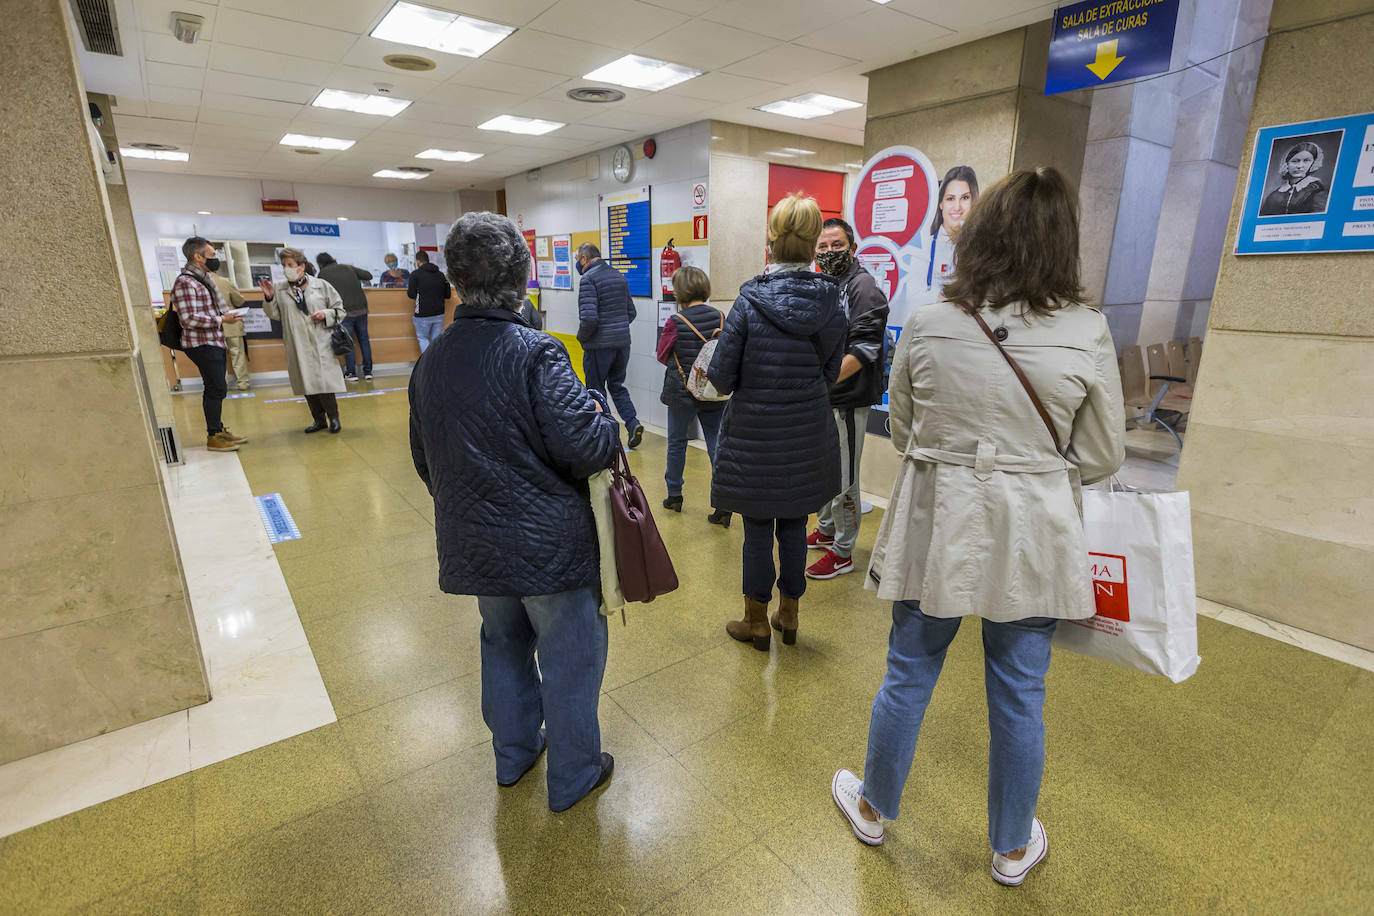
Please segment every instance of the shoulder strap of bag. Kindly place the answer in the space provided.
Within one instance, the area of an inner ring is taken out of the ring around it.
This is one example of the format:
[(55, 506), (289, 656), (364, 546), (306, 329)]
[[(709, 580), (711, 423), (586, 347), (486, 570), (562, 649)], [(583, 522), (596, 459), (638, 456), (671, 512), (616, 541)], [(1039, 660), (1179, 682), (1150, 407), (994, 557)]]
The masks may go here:
[(1029, 380), (1012, 356), (1008, 353), (979, 312), (974, 312), (972, 316), (990, 341), (994, 344), (1014, 373), (1031, 400), (1036, 410), (1050, 434), (1057, 452), (1062, 454), (1063, 450), (1058, 435), (1045, 407)]
[(704, 343), (708, 340), (707, 339), (683, 313), (679, 312), (672, 316), (678, 318), (691, 329), (694, 334)]
[(199, 283), (207, 289), (211, 296), (212, 303), (218, 302), (220, 297), (217, 288), (207, 281), (184, 268), (180, 272), (180, 274), (188, 277)]

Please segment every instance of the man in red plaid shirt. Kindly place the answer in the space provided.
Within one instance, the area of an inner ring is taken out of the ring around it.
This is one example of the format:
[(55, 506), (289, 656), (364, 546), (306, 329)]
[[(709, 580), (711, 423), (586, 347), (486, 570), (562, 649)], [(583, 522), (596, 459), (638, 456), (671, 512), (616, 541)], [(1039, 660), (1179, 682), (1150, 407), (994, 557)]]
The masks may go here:
[(204, 238), (197, 236), (186, 240), (182, 247), (186, 263), (173, 285), (170, 307), (176, 311), (180, 322), (182, 347), (199, 371), (203, 382), (203, 407), (207, 428), (207, 449), (211, 451), (235, 451), (249, 440), (233, 434), (222, 424), (222, 403), (227, 393), (226, 368), (227, 351), (222, 324), (242, 321), (240, 316), (222, 314), (226, 308), (212, 279), (220, 265), (214, 246)]

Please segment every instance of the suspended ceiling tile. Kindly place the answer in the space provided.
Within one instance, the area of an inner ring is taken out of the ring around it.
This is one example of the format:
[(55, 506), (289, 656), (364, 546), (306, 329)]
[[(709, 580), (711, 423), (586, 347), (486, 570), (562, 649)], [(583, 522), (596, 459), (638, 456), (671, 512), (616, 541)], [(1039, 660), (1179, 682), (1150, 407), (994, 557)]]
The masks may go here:
[(262, 78), (268, 78), (303, 84), (313, 83), (323, 68), (319, 61), (286, 55), (253, 47), (230, 44), (223, 41), (216, 41), (209, 56), (209, 68), (214, 71), (242, 74)]
[(625, 55), (626, 51), (608, 46), (604, 41), (569, 41), (567, 37), (531, 29), (521, 29), (489, 51), (482, 59), (533, 67), (568, 76), (581, 76)]
[(245, 96), (233, 93), (217, 92), (207, 89), (203, 97), (202, 112), (209, 110), (229, 111), (249, 115), (259, 115), (266, 118), (290, 120), (303, 108), (300, 104)]
[[(149, 104), (158, 103), (165, 105), (173, 105), (187, 107), (194, 112), (198, 110), (202, 99), (202, 92), (196, 88), (181, 88), (169, 86), (149, 86), (148, 99)], [(181, 120), (196, 120), (194, 113), (190, 118), (177, 118)]]
[(541, 70), (494, 61), (476, 60), (447, 81), (445, 85), (459, 87), (468, 86), (526, 95), (538, 95), (564, 81), (561, 75)]
[(115, 117), (116, 134), (121, 144), (126, 146), (138, 142), (165, 143), (180, 146), (189, 145), (193, 142), (195, 131), (195, 122), (157, 118)]
[(872, 61), (885, 55), (901, 60), (911, 57), (918, 46), (948, 34), (950, 30), (918, 18), (881, 7), (875, 7), (857, 16), (843, 21), (829, 23), (796, 40), (799, 45), (861, 60)]
[(210, 93), (229, 93), (256, 99), (301, 104), (309, 103), (319, 92), (319, 86), (238, 74), (229, 74), (222, 71), (210, 70), (205, 79), (205, 92)]
[(188, 45), (178, 40), (170, 34), (157, 33), (149, 31), (142, 34), (145, 60), (185, 66), (204, 68), (208, 63), (214, 43), (202, 35), (196, 43)]
[(723, 5), (723, 0), (643, 0), (650, 5), (673, 11), (694, 17), (698, 16), (712, 9)]
[[(700, 70), (718, 69), (754, 56), (778, 45), (778, 40), (705, 20), (691, 20), (638, 47), (635, 53), (687, 65)], [(793, 63), (794, 69), (801, 60), (795, 57)]]
[(555, 5), (530, 23), (531, 28), (573, 39), (595, 42), (621, 48), (634, 48), (687, 21), (687, 16), (635, 0), (560, 0)]
[(224, 0), (223, 6), (245, 11), (277, 17), (299, 23), (328, 26), (335, 29), (356, 32), (367, 32), (380, 20), (384, 9), (379, 10), (379, 3), (374, 0), (285, 0)]
[(847, 21), (875, 7), (871, 0), (735, 0), (720, 5), (703, 14), (705, 19), (786, 41)]
[(199, 40), (208, 40), (214, 38), (214, 29), (218, 8), (215, 4), (203, 2), (199, 0), (134, 0), (135, 15), (141, 30), (163, 34), (170, 37), (172, 33), (171, 24), (173, 11), (200, 15), (204, 20)]
[(721, 72), (712, 72), (688, 81), (664, 91), (673, 95), (719, 102), (737, 101), (746, 97), (752, 97), (763, 94), (774, 94), (786, 88), (779, 83), (739, 76)]
[(225, 9), (220, 12), (215, 39), (237, 45), (250, 46), (287, 55), (334, 62), (339, 61), (357, 41), (357, 33), (313, 25), (309, 25), (264, 15), (231, 9)]
[(812, 77), (856, 64), (856, 60), (811, 49), (788, 43), (780, 45), (724, 68), (725, 72), (736, 75), (759, 79), (791, 83), (797, 78), (800, 64), (804, 71), (803, 75)]
[(116, 97), (116, 103), (113, 107), (112, 112), (116, 117), (147, 117), (146, 100), (128, 97)]

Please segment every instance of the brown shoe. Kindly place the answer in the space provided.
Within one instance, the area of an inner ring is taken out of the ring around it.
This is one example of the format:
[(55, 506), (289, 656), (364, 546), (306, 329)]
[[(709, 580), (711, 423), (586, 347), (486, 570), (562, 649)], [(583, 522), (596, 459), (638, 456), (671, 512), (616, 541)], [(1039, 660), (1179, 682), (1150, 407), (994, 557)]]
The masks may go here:
[(739, 641), (748, 642), (752, 641), (755, 649), (765, 652), (769, 650), (771, 638), (767, 617), (768, 605), (745, 597), (745, 615), (743, 619), (727, 623), (726, 628), (728, 635)]
[(795, 644), (798, 625), (798, 599), (782, 595), (780, 601), (778, 612), (772, 615), (770, 622), (773, 629), (781, 631), (782, 640), (785, 645), (791, 645)]
[(241, 436), (234, 434), (226, 428), (222, 428), (219, 432), (220, 435), (230, 441), (241, 445), (249, 443), (249, 438), (245, 436)]
[(224, 436), (222, 432), (218, 432), (209, 436), (207, 440), (207, 450), (214, 452), (228, 452), (237, 451), (240, 447), (238, 443)]

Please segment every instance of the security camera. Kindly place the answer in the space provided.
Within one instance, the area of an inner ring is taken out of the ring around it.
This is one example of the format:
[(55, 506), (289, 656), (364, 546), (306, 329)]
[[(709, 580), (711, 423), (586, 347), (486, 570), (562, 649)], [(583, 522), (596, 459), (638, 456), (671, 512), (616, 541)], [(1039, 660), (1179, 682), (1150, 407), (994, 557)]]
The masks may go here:
[(387, 82), (378, 82), (374, 83), (374, 87), (379, 94), (386, 95), (390, 95), (395, 85)]

